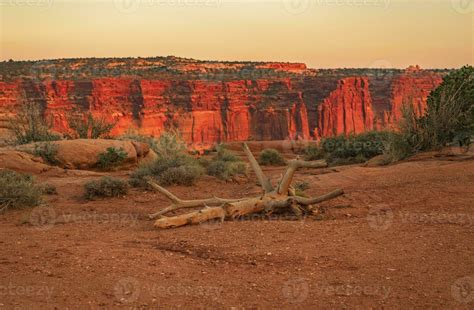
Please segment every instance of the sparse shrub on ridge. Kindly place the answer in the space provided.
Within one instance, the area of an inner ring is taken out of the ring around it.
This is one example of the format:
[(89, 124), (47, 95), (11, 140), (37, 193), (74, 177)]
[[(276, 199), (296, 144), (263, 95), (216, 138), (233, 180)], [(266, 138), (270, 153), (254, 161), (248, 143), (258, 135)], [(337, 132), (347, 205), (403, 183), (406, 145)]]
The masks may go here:
[(68, 115), (68, 122), (69, 126), (73, 132), (72, 134), (72, 138), (89, 139), (109, 138), (111, 130), (115, 127), (116, 123), (107, 122), (104, 118), (95, 118), (90, 112), (86, 115), (79, 114), (77, 115)]
[(128, 190), (128, 185), (126, 181), (117, 178), (105, 176), (98, 180), (91, 181), (86, 183), (84, 187), (85, 191), (84, 197), (88, 200), (92, 200), (96, 198), (107, 197), (118, 197), (127, 194)]
[(99, 154), (98, 158), (97, 167), (103, 170), (109, 170), (120, 165), (124, 162), (127, 157), (128, 153), (123, 150), (123, 148), (118, 149), (114, 147), (111, 147), (107, 148), (106, 152)]
[(265, 165), (280, 166), (285, 165), (286, 162), (282, 155), (276, 149), (268, 148), (269, 149), (264, 149), (260, 154), (259, 159), (259, 163), (263, 165)]
[(33, 142), (46, 141), (55, 141), (60, 139), (61, 137), (51, 132), (51, 124), (45, 118), (38, 104), (34, 102), (29, 102), (27, 100), (22, 105), (21, 111), (17, 115), (17, 116), (9, 120), (9, 128), (12, 132), (14, 136), (13, 144), (25, 144)]
[(58, 163), (58, 161), (56, 157), (58, 152), (58, 146), (55, 144), (51, 142), (45, 142), (43, 143), (39, 143), (35, 144), (33, 153), (34, 155), (42, 158), (48, 163), (53, 165)]
[(33, 207), (38, 206), (41, 202), (42, 188), (35, 184), (35, 180), (33, 176), (26, 174), (17, 173), (16, 171), (6, 170), (0, 170), (0, 211), (3, 211), (9, 208), (14, 208)]

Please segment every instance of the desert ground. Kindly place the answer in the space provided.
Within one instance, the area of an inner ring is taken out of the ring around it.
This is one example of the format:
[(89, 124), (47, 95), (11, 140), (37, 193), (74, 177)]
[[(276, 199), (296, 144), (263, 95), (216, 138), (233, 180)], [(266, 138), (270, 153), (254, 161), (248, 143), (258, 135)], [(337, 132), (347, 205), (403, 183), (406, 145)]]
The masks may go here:
[[(311, 188), (306, 192), (311, 197), (339, 188), (344, 189), (345, 195), (324, 203), (320, 216), (296, 220), (275, 217), (246, 219), (232, 222), (212, 223), (166, 230), (157, 230), (146, 215), (167, 206), (169, 202), (159, 193), (134, 189), (125, 197), (92, 201), (82, 199), (83, 183), (105, 174), (72, 171), (37, 176), (40, 180), (57, 186), (58, 195), (47, 196), (47, 206), (33, 209), (9, 210), (0, 216), (1, 245), (0, 264), (0, 308), (15, 309), (154, 308), (281, 309), (474, 309), (474, 161), (426, 155), (386, 167), (363, 167), (359, 165), (336, 167), (323, 173), (309, 169), (299, 171), (294, 180), (310, 182)], [(214, 195), (231, 198), (259, 194), (261, 190), (250, 175), (249, 179), (238, 182), (224, 182), (211, 177), (202, 178), (194, 187), (174, 186), (167, 188), (181, 198), (204, 198)], [(283, 172), (282, 168), (264, 168), (274, 182)], [(126, 179), (130, 171), (119, 171), (112, 174)]]

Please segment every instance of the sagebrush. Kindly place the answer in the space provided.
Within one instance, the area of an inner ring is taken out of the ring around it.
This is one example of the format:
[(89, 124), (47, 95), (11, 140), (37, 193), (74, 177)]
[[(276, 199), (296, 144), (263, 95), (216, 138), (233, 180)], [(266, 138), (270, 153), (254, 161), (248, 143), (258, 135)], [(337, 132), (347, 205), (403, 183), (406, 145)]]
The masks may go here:
[(285, 165), (286, 161), (285, 160), (278, 150), (270, 148), (266, 149), (265, 149), (260, 153), (259, 158), (259, 163), (262, 165), (267, 165), (278, 166)]
[(128, 190), (128, 183), (121, 179), (106, 176), (101, 178), (101, 179), (88, 182), (84, 185), (85, 189), (84, 197), (89, 200), (92, 200), (96, 198), (107, 197), (119, 197), (127, 194)]
[(246, 176), (247, 168), (246, 163), (242, 161), (241, 158), (236, 155), (223, 147), (219, 147), (217, 150), (217, 154), (210, 162), (206, 163), (207, 171), (208, 175), (214, 176), (220, 179), (224, 180), (228, 180), (235, 176), (239, 175)]
[(35, 183), (34, 177), (28, 174), (22, 174), (14, 171), (3, 169), (5, 170), (0, 170), (0, 210), (5, 210), (9, 208), (14, 208), (33, 207), (39, 205), (41, 202), (41, 196), (43, 192), (43, 189)]

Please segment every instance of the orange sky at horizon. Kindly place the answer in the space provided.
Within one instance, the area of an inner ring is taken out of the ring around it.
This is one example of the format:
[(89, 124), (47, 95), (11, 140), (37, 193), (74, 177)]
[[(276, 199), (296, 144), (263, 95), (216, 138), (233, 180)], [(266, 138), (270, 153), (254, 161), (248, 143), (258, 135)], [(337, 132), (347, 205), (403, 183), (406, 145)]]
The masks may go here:
[(171, 55), (205, 60), (268, 61), (302, 62), (313, 68), (358, 67), (387, 67), (404, 68), (412, 64), (418, 64), (424, 68), (454, 68), (474, 63), (473, 40), (473, 23), (474, 1), (456, 0), (265, 0), (258, 1), (204, 0), (104, 0), (100, 1), (50, 0), (0, 0), (0, 60), (27, 60), (84, 57), (146, 57)]

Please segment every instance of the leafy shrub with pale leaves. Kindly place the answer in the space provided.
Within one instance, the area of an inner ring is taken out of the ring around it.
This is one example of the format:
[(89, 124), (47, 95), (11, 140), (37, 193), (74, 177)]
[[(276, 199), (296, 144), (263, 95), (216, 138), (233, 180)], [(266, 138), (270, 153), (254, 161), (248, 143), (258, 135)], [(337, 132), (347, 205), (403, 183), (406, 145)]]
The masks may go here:
[(127, 194), (128, 190), (128, 183), (125, 181), (117, 178), (105, 176), (98, 180), (94, 180), (86, 183), (84, 187), (85, 187), (85, 192), (84, 197), (89, 200), (102, 197), (118, 197)]

